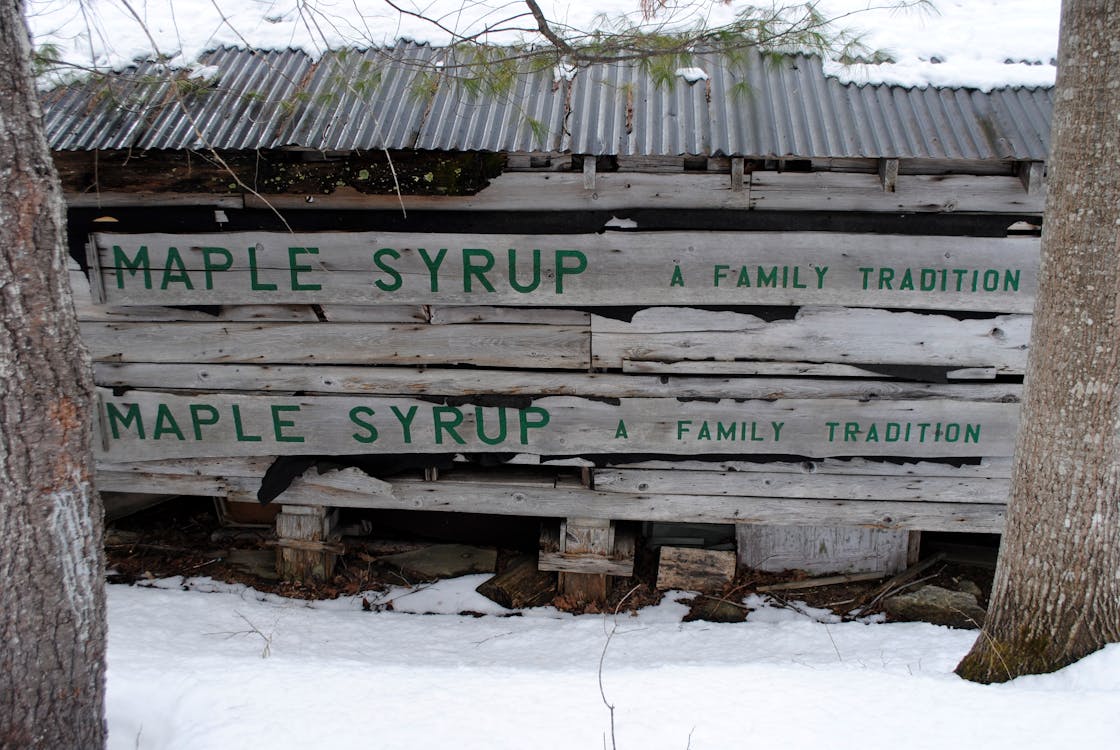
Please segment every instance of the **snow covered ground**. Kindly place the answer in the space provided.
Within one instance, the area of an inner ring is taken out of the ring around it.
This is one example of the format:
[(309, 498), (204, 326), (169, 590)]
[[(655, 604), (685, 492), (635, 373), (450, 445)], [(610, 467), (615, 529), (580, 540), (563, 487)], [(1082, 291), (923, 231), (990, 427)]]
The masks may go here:
[[(451, 39), (450, 31), (466, 34), (526, 10), (517, 0), (398, 0), (395, 5), (438, 19), (443, 28), (399, 12), (382, 0), (80, 0), (29, 0), (29, 20), (38, 44), (54, 43), (66, 59), (82, 65), (124, 66), (135, 57), (152, 54), (153, 41), (163, 55), (179, 54), (180, 63), (192, 63), (202, 51), (224, 44), (277, 48), (298, 47), (314, 53), (335, 45), (387, 44), (400, 36), (442, 45)], [(827, 70), (845, 80), (894, 83), (908, 86), (937, 85), (988, 88), (1005, 85), (1050, 85), (1054, 80), (1060, 0), (933, 0), (931, 9), (897, 10), (898, 0), (820, 0), (819, 8), (840, 27), (864, 33), (867, 46), (891, 53), (893, 64), (844, 66), (829, 62)], [(601, 15), (638, 14), (639, 0), (598, 0), (594, 2), (540, 1), (549, 18), (578, 29), (589, 29)], [(682, 10), (662, 15), (657, 22), (694, 23), (698, 6), (717, 21), (745, 3), (696, 0), (672, 0), (669, 4)], [(494, 42), (513, 42), (519, 34), (490, 36)], [(521, 18), (513, 25), (532, 26), (530, 18)]]
[[(763, 748), (1003, 749), (1115, 748), (1120, 737), (1120, 645), (1111, 646), (1058, 673), (991, 687), (962, 682), (951, 671), (977, 634), (922, 624), (825, 623), (751, 598), (746, 603), (760, 607), (741, 624), (683, 623), (678, 593), (634, 616), (566, 615), (545, 607), (513, 616), (472, 591), (486, 576), (468, 576), (411, 593), (404, 589), (366, 596), (375, 603), (393, 598), (393, 611), (363, 611), (361, 596), (321, 602), (294, 601), (204, 579), (159, 581), (151, 587), (110, 586), (109, 704), (110, 748), (195, 750), (345, 748), (570, 750), (609, 747), (610, 715), (600, 694), (600, 657), (603, 693), (615, 709), (615, 739), (620, 750)], [(415, 613), (487, 612), (484, 616)]]

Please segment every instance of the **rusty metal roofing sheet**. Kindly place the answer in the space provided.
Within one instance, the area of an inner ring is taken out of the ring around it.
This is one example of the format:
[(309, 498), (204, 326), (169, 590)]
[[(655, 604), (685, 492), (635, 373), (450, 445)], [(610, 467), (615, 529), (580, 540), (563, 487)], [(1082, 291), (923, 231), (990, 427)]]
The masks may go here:
[(402, 41), (392, 47), (334, 51), (315, 61), (301, 51), (214, 50), (198, 61), (214, 75), (197, 80), (146, 62), (114, 75), (45, 93), (47, 135), (56, 150), (213, 148), (234, 150), (285, 147), (340, 151), (387, 148), (524, 152), (545, 151), (637, 156), (738, 155), (759, 158), (920, 158), (962, 160), (1045, 160), (1048, 150), (1052, 89), (998, 89), (988, 93), (970, 89), (846, 84), (825, 75), (817, 58), (801, 56), (772, 58), (753, 53), (733, 56), (697, 54), (690, 70), (666, 80), (655, 78), (645, 66), (630, 62), (583, 67), (571, 81), (521, 62), (522, 72), (505, 87), (452, 80), (457, 64), (448, 50)]

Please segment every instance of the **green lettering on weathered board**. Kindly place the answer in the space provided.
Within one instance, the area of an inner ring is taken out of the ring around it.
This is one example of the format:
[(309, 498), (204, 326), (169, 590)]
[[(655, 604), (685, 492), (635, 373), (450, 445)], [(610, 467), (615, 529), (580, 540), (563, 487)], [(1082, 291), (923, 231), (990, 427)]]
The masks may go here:
[(1031, 312), (1036, 291), (1039, 244), (1037, 238), (921, 237), (840, 233), (633, 232), (578, 235), (421, 234), (354, 232), (284, 234), (263, 232), (190, 235), (95, 235), (106, 302), (117, 305), (247, 304), (263, 303), (563, 305), (574, 306), (653, 305), (820, 305), (1013, 312)]
[(107, 434), (103, 436), (108, 455), (120, 460), (237, 455), (463, 452), (498, 452), (576, 455), (625, 452), (680, 454), (780, 454), (818, 457), (887, 455), (925, 457), (1010, 456), (1018, 414), (1018, 404), (938, 399), (862, 401), (836, 398), (769, 400), (679, 401), (673, 398), (623, 398), (617, 404), (570, 397), (544, 397), (524, 406), (442, 405), (404, 397), (319, 396), (304, 397), (216, 394), (192, 396), (144, 391), (118, 395), (101, 388)]

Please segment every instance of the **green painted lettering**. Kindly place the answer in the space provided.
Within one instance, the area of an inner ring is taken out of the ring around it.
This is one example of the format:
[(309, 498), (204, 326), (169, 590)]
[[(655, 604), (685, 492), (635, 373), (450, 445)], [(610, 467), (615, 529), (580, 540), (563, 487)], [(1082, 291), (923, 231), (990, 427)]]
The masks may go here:
[(391, 277), (392, 281), (388, 282), (378, 279), (374, 281), (375, 286), (383, 291), (390, 292), (399, 290), (403, 284), (403, 279), (400, 273), (394, 267), (383, 264), (382, 257), (389, 257), (395, 260), (399, 260), (402, 256), (397, 250), (390, 248), (383, 248), (374, 252), (373, 257), (373, 261), (376, 266)]
[(395, 406), (391, 406), (390, 408), (400, 424), (402, 429), (403, 442), (406, 444), (412, 444), (411, 426), (419, 407), (415, 406), (409, 407), (407, 413), (402, 414), (400, 410)]
[(869, 284), (869, 276), (873, 271), (875, 269), (868, 267), (861, 267), (857, 269), (862, 275), (862, 289), (867, 291)]
[(456, 444), (465, 444), (465, 440), (454, 429), (461, 424), (464, 418), (463, 414), (457, 407), (447, 406), (434, 406), (432, 411), (435, 433), (435, 443), (440, 445), (444, 444), (444, 431), (448, 434)]
[(183, 284), (185, 289), (189, 290), (193, 290), (193, 284), (190, 279), (184, 263), (176, 247), (170, 246), (168, 250), (162, 277), (160, 289), (165, 291), (171, 283), (179, 283)]
[(278, 288), (275, 283), (260, 282), (258, 274), (257, 253), (258, 246), (253, 246), (248, 248), (248, 253), (250, 269), (250, 286), (253, 291), (276, 291)]
[[(545, 408), (529, 406), (519, 411), (520, 443), (524, 445), (529, 443), (529, 429), (541, 429), (550, 423), (550, 414)], [(535, 414), (534, 420), (529, 418)]]
[(109, 402), (105, 405), (111, 432), (114, 439), (121, 439), (120, 429), (128, 429), (135, 425), (137, 437), (142, 440), (146, 437), (141, 412), (138, 404), (128, 404), (125, 413), (121, 414), (115, 403)]
[(677, 439), (682, 440), (685, 434), (691, 431), (692, 420), (678, 420), (677, 425)]
[(771, 267), (768, 273), (761, 265), (757, 269), (757, 286), (762, 287), (766, 286), (778, 288), (778, 266)]
[[(583, 252), (576, 250), (556, 250), (555, 255), (556, 274), (555, 272), (556, 294), (563, 294), (564, 290), (564, 275), (577, 275), (583, 272), (587, 269), (588, 265), (587, 257)], [(565, 265), (565, 259), (569, 258), (574, 259), (575, 263), (571, 266)]]
[(421, 258), (428, 270), (430, 277), (430, 292), (438, 292), (438, 277), (439, 269), (447, 253), (447, 248), (441, 248), (437, 254), (434, 260), (429, 256), (425, 248), (418, 248), (418, 252)]
[(258, 442), (262, 440), (262, 436), (258, 435), (249, 435), (245, 433), (239, 405), (235, 404), (231, 406), (231, 412), (234, 420), (235, 432), (235, 438), (237, 442)]
[(517, 249), (509, 248), (508, 253), (508, 277), (510, 285), (516, 292), (524, 294), (531, 293), (539, 287), (541, 280), (541, 249), (533, 249), (532, 254), (532, 281), (528, 284), (521, 284), (517, 277)]
[(713, 275), (713, 287), (719, 287), (721, 280), (727, 277), (727, 272), (731, 267), (727, 265), (718, 264), (714, 266)]
[(140, 246), (135, 256), (130, 259), (119, 245), (113, 245), (113, 263), (116, 271), (117, 289), (124, 289), (123, 271), (127, 271), (134, 278), (139, 270), (143, 272), (144, 284), (144, 289), (152, 289), (152, 281), (148, 248), (144, 245)]
[(674, 266), (670, 282), (670, 287), (678, 286), (683, 288), (685, 285), (683, 274), (679, 265), (680, 264)]
[(616, 428), (615, 439), (628, 439), (628, 432), (624, 420), (620, 419)]
[(318, 283), (302, 283), (299, 279), (299, 273), (314, 270), (313, 266), (301, 264), (297, 263), (296, 259), (298, 255), (306, 254), (309, 255), (318, 255), (319, 251), (318, 247), (289, 247), (288, 249), (290, 276), (290, 288), (294, 291), (316, 291), (322, 289), (322, 285)]
[[(472, 284), (472, 277), (477, 278), (481, 286), (488, 292), (495, 292), (494, 288), (490, 281), (486, 278), (485, 273), (491, 270), (495, 263), (495, 258), (489, 250), (477, 248), (467, 248), (462, 250), (463, 266), (463, 287), (465, 292), (469, 293), (473, 291)], [(481, 262), (476, 264), (475, 258), (480, 258)]]
[[(217, 424), (219, 421), (219, 410), (213, 406), (206, 404), (191, 404), (189, 409), (194, 437), (195, 440), (199, 441), (203, 440), (201, 427)], [(205, 419), (202, 415), (203, 411), (208, 415)]]
[(965, 424), (965, 430), (964, 443), (979, 443), (981, 431), (981, 424), (977, 423)]
[[(221, 272), (229, 270), (233, 264), (233, 258), (232, 254), (228, 249), (221, 247), (202, 247), (203, 264), (205, 284), (205, 289), (209, 290), (213, 290), (213, 276), (215, 271)], [(224, 258), (224, 263), (219, 265), (214, 263), (212, 259), (212, 255), (219, 255)]]
[(894, 269), (886, 267), (881, 267), (879, 270), (878, 289), (893, 290), (892, 284), (894, 276)]
[(489, 445), (496, 445), (506, 441), (507, 435), (506, 409), (503, 407), (497, 407), (498, 421), (498, 433), (495, 437), (491, 437), (486, 434), (485, 424), (485, 410), (480, 406), (476, 406), (475, 411), (476, 433), (479, 439), (483, 442)]
[(899, 290), (908, 290), (913, 291), (915, 288), (912, 273), (910, 268), (906, 268), (899, 283)]
[(349, 418), (351, 422), (363, 430), (364, 432), (357, 432), (352, 434), (352, 438), (356, 441), (365, 444), (370, 444), (374, 442), (378, 439), (378, 431), (371, 422), (366, 421), (363, 417), (371, 417), (375, 415), (375, 410), (369, 407), (363, 406), (358, 406), (353, 408), (349, 412)]
[(181, 441), (185, 439), (183, 432), (179, 427), (170, 409), (166, 404), (160, 403), (157, 408), (157, 416), (155, 425), (152, 435), (153, 439), (158, 440), (162, 439), (163, 435), (168, 433), (174, 435), (176, 439)]
[(300, 443), (305, 442), (304, 436), (284, 434), (283, 428), (295, 426), (295, 422), (281, 418), (282, 412), (298, 412), (302, 408), (298, 405), (278, 404), (271, 405), (271, 413), (275, 439), (279, 442), (289, 442)]

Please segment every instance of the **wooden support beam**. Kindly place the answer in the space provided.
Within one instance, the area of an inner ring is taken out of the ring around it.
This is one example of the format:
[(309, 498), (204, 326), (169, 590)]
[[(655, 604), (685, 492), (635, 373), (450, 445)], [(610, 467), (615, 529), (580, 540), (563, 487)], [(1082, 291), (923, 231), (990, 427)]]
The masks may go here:
[(878, 172), (881, 185), (884, 192), (892, 193), (896, 192), (897, 183), (899, 172), (899, 159), (878, 159)]
[(736, 527), (739, 560), (745, 566), (765, 571), (802, 570), (814, 575), (829, 573), (872, 573), (890, 575), (902, 570), (907, 565), (909, 534), (904, 530), (822, 526), (774, 526), (751, 524), (743, 524)]
[(663, 546), (660, 550), (657, 584), (657, 589), (676, 589), (714, 593), (720, 591), (733, 580), (736, 568), (736, 553), (732, 551), (721, 551), (682, 547)]
[(1045, 162), (1033, 161), (1019, 163), (1019, 176), (1024, 188), (1028, 195), (1036, 195), (1041, 194), (1044, 188), (1045, 166)]
[(284, 579), (306, 582), (326, 580), (331, 576), (340, 548), (335, 528), (338, 522), (338, 510), (319, 506), (284, 505), (276, 518), (277, 545), (276, 556), (277, 573)]
[(585, 155), (582, 168), (583, 178), (583, 188), (590, 191), (595, 191), (596, 187), (596, 161), (594, 155)]
[[(605, 519), (583, 518), (569, 518), (561, 523), (560, 544), (560, 552), (566, 556), (577, 555), (606, 560), (612, 551), (614, 539), (614, 522)], [(559, 576), (559, 589), (561, 594), (581, 603), (605, 602), (608, 590), (608, 582), (606, 573), (583, 573), (561, 572)]]
[(734, 192), (741, 192), (744, 188), (745, 161), (743, 157), (732, 157), (730, 166), (731, 182), (731, 190)]

